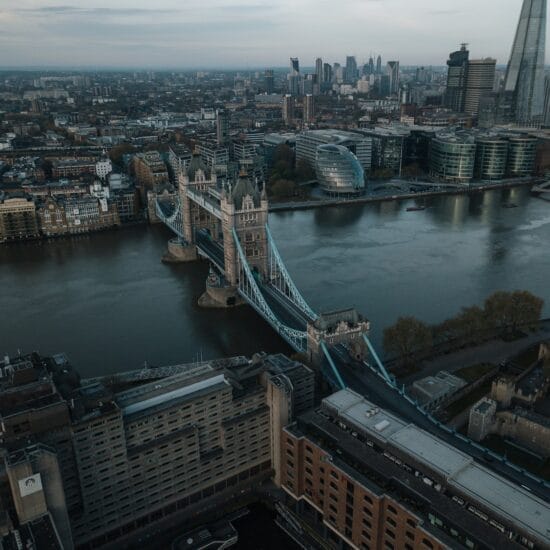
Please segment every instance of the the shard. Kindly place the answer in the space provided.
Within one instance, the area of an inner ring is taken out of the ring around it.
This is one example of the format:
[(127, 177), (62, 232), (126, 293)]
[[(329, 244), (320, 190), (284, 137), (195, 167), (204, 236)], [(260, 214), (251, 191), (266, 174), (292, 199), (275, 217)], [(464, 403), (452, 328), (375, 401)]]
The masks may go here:
[(511, 101), (511, 114), (515, 121), (521, 123), (531, 122), (541, 116), (543, 112), (544, 96), (544, 76), (547, 0), (524, 0), (522, 9), (508, 66), (504, 86), (504, 91)]

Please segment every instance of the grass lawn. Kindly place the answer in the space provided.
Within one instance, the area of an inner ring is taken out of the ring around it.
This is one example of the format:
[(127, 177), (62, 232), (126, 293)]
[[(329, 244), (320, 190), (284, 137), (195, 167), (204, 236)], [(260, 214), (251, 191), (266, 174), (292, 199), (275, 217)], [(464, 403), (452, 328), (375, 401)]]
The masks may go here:
[(479, 379), (487, 373), (494, 369), (495, 365), (488, 363), (479, 364), (463, 368), (459, 370), (454, 372), (453, 374), (461, 378), (467, 382), (467, 383), (471, 383)]
[(492, 381), (487, 379), (485, 382), (471, 392), (465, 395), (450, 405), (446, 408), (447, 418), (451, 419), (468, 408), (469, 408), (483, 397), (489, 393), (491, 389)]

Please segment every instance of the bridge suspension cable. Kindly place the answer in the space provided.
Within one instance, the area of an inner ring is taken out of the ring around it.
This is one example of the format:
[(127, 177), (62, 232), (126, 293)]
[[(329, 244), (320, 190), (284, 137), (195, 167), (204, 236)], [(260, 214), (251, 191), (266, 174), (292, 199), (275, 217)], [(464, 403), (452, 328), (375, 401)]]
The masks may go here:
[(306, 332), (293, 329), (287, 326), (280, 321), (266, 301), (261, 291), (242, 248), (240, 241), (235, 229), (233, 228), (232, 232), (238, 255), (239, 276), (238, 289), (241, 295), (263, 318), (267, 320), (270, 324), (296, 351), (303, 353), (307, 352), (307, 334)]
[(268, 263), (270, 283), (285, 296), (312, 321), (316, 320), (318, 316), (308, 304), (299, 291), (288, 272), (272, 236), (268, 225), (266, 224), (265, 228), (267, 237), (268, 247)]
[(155, 200), (156, 213), (159, 219), (165, 224), (182, 240), (184, 239), (183, 226), (183, 217), (179, 195), (173, 203), (173, 211), (167, 211), (167, 203), (161, 203), (158, 198)]

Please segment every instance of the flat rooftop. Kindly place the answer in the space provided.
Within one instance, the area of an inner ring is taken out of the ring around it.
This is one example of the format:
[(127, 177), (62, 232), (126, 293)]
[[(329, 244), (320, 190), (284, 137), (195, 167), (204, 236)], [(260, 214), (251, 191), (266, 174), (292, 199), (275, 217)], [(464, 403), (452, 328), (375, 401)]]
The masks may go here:
[(363, 433), (409, 456), (418, 463), (426, 465), (426, 473), (435, 472), (444, 478), (447, 484), (478, 501), (498, 516), (506, 518), (541, 540), (550, 545), (550, 504), (478, 463), (469, 455), (412, 424), (408, 424), (392, 414), (379, 408), (360, 395), (348, 389), (344, 389), (324, 399), (322, 403), (322, 409), (334, 412), (342, 423)]
[(130, 404), (122, 408), (123, 415), (128, 416), (148, 411), (154, 408), (160, 407), (164, 408), (169, 406), (174, 402), (200, 394), (216, 391), (224, 387), (229, 385), (224, 375), (217, 375), (171, 391)]

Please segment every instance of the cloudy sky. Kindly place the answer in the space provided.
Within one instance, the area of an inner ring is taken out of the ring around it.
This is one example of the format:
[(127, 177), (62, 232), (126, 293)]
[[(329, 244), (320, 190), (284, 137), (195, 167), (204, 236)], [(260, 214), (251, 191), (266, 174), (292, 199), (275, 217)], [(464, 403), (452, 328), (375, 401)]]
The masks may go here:
[(402, 64), (444, 64), (449, 51), (457, 49), (459, 42), (469, 42), (472, 57), (496, 57), (499, 63), (507, 63), (522, 0), (154, 0), (0, 0), (0, 66), (82, 66), (203, 68), (286, 66), (291, 55), (300, 57), (302, 65), (312, 65), (315, 57), (320, 56), (330, 62), (342, 60), (347, 55), (355, 54), (360, 63), (373, 54), (381, 53), (384, 59), (399, 59)]

